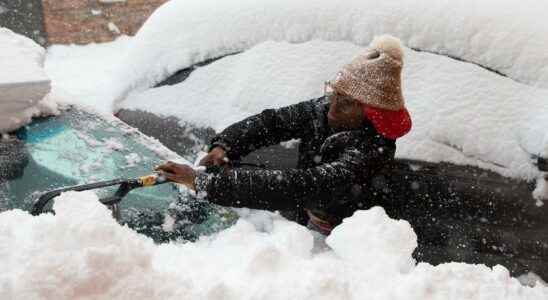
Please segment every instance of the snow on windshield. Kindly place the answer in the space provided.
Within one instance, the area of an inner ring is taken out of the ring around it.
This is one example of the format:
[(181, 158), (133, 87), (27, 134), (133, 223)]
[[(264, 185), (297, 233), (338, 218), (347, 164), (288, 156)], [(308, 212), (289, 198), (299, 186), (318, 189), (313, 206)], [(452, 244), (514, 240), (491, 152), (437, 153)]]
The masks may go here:
[(194, 243), (156, 245), (149, 239), (117, 224), (106, 207), (98, 203), (95, 195), (88, 192), (63, 194), (55, 203), (56, 216), (50, 214), (34, 217), (17, 210), (0, 214), (0, 269), (10, 271), (0, 274), (0, 295), (2, 299), (232, 299), (429, 299), (546, 299), (548, 288), (539, 285), (534, 288), (524, 287), (502, 267), (488, 268), (482, 265), (451, 263), (435, 267), (424, 263), (414, 264), (411, 254), (416, 245), (416, 237), (407, 221), (391, 220), (380, 207), (358, 212), (334, 230), (327, 242), (333, 250), (319, 251), (313, 250), (313, 237), (305, 228), (270, 214), (265, 231), (258, 230), (250, 221), (242, 219), (234, 226), (214, 236), (205, 237)]

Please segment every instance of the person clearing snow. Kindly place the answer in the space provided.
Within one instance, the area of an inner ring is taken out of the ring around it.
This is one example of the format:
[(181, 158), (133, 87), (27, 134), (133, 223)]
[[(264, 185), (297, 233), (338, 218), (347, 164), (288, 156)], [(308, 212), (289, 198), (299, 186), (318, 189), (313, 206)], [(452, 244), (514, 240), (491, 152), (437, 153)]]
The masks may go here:
[[(204, 191), (209, 201), (223, 206), (244, 207), (277, 211), (297, 211), (301, 213), (300, 222), (323, 235), (328, 235), (332, 229), (357, 210), (369, 207), (373, 204), (367, 192), (377, 176), (382, 173), (394, 158), (396, 147), (396, 139), (410, 131), (412, 124), (410, 115), (405, 106), (401, 86), (401, 73), (403, 65), (403, 51), (400, 40), (387, 34), (373, 40), (366, 52), (359, 55), (341, 70), (333, 81), (325, 82), (325, 96), (278, 109), (269, 109), (229, 126), (212, 140), (209, 154), (201, 160), (200, 164), (218, 171), (198, 174), (190, 166), (169, 162), (156, 168), (169, 180), (183, 184), (199, 193)], [(285, 170), (241, 169), (229, 169), (230, 164), (256, 149), (293, 139), (300, 139), (298, 168)]]

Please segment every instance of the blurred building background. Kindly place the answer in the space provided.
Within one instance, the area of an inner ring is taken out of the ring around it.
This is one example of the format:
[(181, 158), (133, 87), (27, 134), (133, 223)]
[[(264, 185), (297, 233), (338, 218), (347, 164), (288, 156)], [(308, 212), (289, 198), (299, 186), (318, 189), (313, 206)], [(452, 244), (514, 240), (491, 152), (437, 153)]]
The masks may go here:
[(110, 41), (121, 35), (134, 35), (144, 22), (156, 8), (168, 0), (0, 0), (0, 26), (8, 28), (18, 33), (24, 34), (42, 45), (57, 44), (84, 44), (92, 42), (103, 42)]

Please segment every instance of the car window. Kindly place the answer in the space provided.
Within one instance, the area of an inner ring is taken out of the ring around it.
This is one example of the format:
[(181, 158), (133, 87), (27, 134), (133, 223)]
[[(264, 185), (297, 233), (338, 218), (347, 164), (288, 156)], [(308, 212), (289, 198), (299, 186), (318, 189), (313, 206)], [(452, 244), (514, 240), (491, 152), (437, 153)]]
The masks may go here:
[[(145, 145), (140, 134), (128, 129), (119, 122), (109, 122), (95, 115), (73, 109), (54, 117), (36, 119), (33, 123), (17, 131), (16, 136), (23, 146), (18, 149), (20, 155), (26, 157), (26, 163), (12, 166), (15, 176), (0, 185), (0, 192), (4, 197), (3, 210), (17, 208), (29, 210), (36, 199), (45, 192), (53, 189), (100, 181), (122, 178), (134, 178), (150, 174), (156, 165), (164, 161), (160, 156)], [(208, 203), (200, 203), (188, 193), (179, 189), (176, 185), (168, 183), (131, 191), (120, 204), (121, 212), (121, 222), (126, 223), (158, 239), (177, 236), (173, 232), (173, 221), (188, 224), (179, 229), (178, 235), (188, 239), (192, 239), (203, 233), (210, 233), (220, 229), (236, 218), (230, 209), (215, 207)], [(101, 197), (112, 195), (118, 186), (93, 190)]]

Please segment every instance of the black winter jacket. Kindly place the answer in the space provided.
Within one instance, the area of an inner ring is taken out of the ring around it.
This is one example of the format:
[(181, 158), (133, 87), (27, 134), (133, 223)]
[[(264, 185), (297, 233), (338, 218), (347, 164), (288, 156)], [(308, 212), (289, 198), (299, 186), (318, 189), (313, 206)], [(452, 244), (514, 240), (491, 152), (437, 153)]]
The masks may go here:
[(261, 113), (243, 120), (230, 126), (213, 138), (210, 147), (220, 146), (225, 149), (230, 160), (237, 160), (256, 149), (296, 138), (300, 138), (298, 168), (286, 170), (234, 169), (213, 173), (201, 173), (196, 180), (197, 192), (205, 192), (209, 201), (223, 206), (242, 207), (270, 210), (286, 210), (307, 209), (336, 226), (344, 218), (350, 216), (357, 209), (369, 207), (367, 190), (383, 167), (393, 160), (396, 148), (394, 140), (385, 138), (378, 133), (371, 122), (365, 119), (362, 128), (346, 131), (335, 132), (327, 123), (327, 115), (329, 104), (325, 97), (316, 99), (277, 109), (266, 109)]

